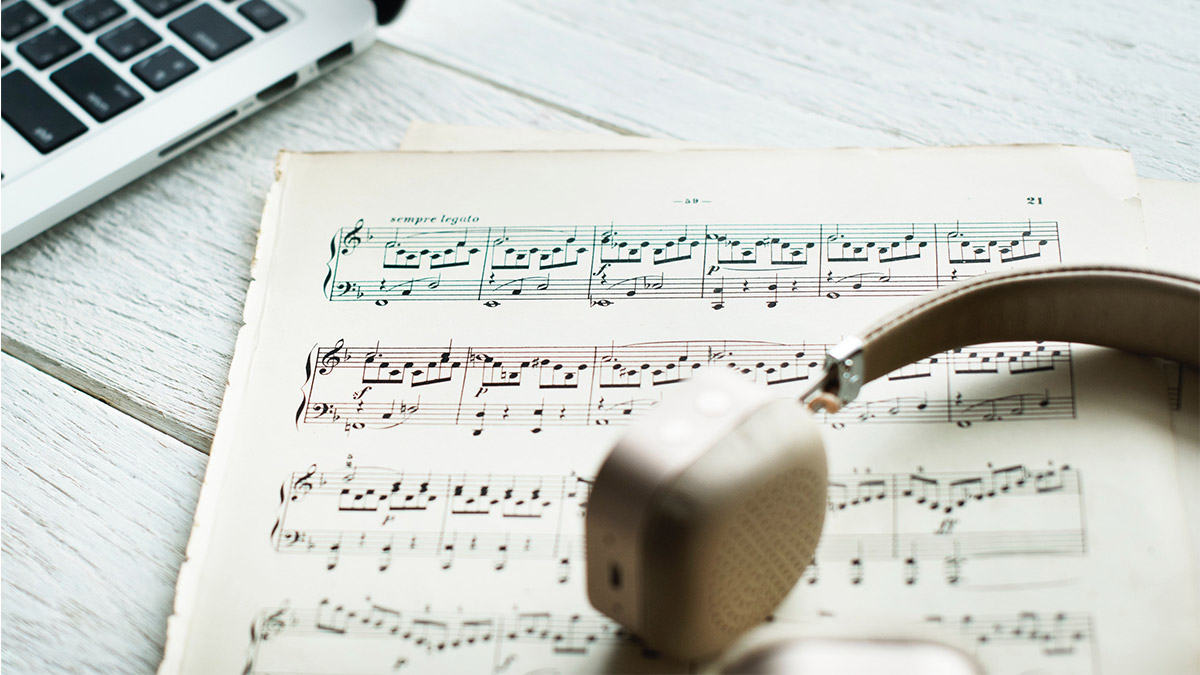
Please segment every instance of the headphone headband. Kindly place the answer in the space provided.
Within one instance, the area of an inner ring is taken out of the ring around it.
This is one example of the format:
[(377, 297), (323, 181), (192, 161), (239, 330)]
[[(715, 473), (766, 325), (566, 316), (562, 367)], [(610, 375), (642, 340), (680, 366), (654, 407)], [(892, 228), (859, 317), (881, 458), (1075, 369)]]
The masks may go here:
[(1200, 368), (1200, 279), (1174, 274), (1120, 266), (1075, 265), (986, 275), (946, 289), (888, 317), (868, 329), (862, 338), (850, 338), (832, 348), (826, 358), (826, 375), (805, 397), (820, 389), (811, 406), (833, 409), (854, 399), (862, 385), (917, 360), (942, 351), (985, 342), (1043, 340), (1085, 343), (1111, 347), (1134, 353), (1165, 358)]

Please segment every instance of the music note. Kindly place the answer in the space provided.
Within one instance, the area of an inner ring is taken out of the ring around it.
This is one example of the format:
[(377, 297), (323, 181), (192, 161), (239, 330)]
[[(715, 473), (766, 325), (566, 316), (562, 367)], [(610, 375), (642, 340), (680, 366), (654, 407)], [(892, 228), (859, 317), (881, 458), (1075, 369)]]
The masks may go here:
[(564, 557), (560, 559), (557, 572), (557, 583), (564, 584), (568, 582), (570, 578), (570, 572), (571, 566), (569, 557)]
[(509, 553), (508, 536), (506, 535), (503, 543), (497, 546), (497, 556), (494, 563), (494, 569), (498, 571), (504, 570), (508, 563)]
[(380, 560), (378, 569), (382, 572), (387, 571), (390, 567), (392, 560), (393, 542), (391, 537), (389, 537), (386, 544), (383, 545), (380, 550)]
[[(485, 405), (473, 414), (474, 418), (477, 420), (477, 426), (472, 431), (472, 436), (478, 436), (482, 434), (485, 426), (486, 416), (486, 405)], [(508, 411), (505, 407), (504, 414), (506, 418)]]
[(330, 543), (327, 553), (326, 568), (328, 570), (332, 570), (336, 568), (340, 559), (342, 543), (341, 537), (339, 534), (336, 539)]
[(819, 566), (815, 558), (805, 569), (801, 577), (801, 582), (810, 585), (815, 585), (819, 580)]
[(861, 556), (856, 556), (850, 560), (850, 569), (849, 574), (850, 582), (855, 585), (861, 584), (863, 580), (863, 564)]
[(543, 400), (542, 404), (531, 412), (535, 421), (535, 426), (530, 429), (531, 433), (537, 434), (541, 432), (543, 427), (545, 405)]
[(958, 551), (958, 544), (955, 542), (954, 551), (951, 555), (945, 557), (944, 562), (944, 575), (947, 583), (951, 585), (958, 585), (962, 580), (962, 568), (964, 560)]

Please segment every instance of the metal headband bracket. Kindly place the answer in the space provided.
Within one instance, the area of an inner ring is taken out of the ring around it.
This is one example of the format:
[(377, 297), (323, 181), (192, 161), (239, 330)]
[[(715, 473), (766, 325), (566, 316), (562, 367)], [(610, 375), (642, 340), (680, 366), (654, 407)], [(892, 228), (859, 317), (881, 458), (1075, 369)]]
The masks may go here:
[(810, 409), (836, 412), (842, 405), (855, 399), (864, 383), (863, 341), (857, 337), (848, 337), (827, 350), (824, 366), (824, 372), (818, 383), (800, 397), (802, 402), (807, 402)]
[(827, 382), (827, 386), (836, 382), (835, 388), (829, 393), (835, 393), (844, 405), (857, 397), (861, 387), (864, 383), (864, 375), (863, 342), (860, 338), (852, 336), (843, 340), (832, 347), (827, 352), (825, 362), (825, 371), (833, 376)]

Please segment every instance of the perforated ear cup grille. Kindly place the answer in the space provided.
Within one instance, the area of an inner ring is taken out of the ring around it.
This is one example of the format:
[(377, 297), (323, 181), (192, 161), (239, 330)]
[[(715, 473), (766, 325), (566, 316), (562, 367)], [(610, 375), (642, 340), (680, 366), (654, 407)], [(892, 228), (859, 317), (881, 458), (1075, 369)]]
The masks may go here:
[(746, 500), (729, 520), (719, 540), (726, 543), (718, 548), (708, 588), (708, 607), (713, 625), (728, 635), (735, 635), (762, 621), (794, 586), (811, 560), (819, 540), (826, 506), (825, 475), (804, 467), (795, 467), (772, 478)]

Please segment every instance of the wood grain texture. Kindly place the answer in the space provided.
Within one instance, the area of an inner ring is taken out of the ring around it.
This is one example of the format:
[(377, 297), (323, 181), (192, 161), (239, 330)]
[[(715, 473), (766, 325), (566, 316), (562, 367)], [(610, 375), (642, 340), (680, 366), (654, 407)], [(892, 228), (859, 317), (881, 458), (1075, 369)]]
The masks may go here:
[(598, 131), (593, 125), (379, 44), (359, 60), (304, 89), (4, 256), (3, 263), (3, 350), (196, 448), (207, 451), (215, 426), (245, 296), (263, 200), (272, 179), (277, 150), (378, 149), (398, 146), (409, 121), (416, 117), (471, 123)]
[(203, 454), (6, 355), (0, 358), (3, 381), (3, 495), (2, 668), (12, 673), (87, 672), (151, 672), (157, 665), (165, 638), (165, 623), (172, 607), (175, 579), (183, 556), (206, 459)]
[(1045, 142), (1123, 147), (1133, 152), (1140, 174), (1156, 178), (1200, 180), (1200, 48), (1200, 13), (1194, 0), (1047, 3), (1035, 0), (928, 3), (920, 0), (861, 0), (846, 2), (786, 2), (782, 0), (647, 2), (636, 0), (590, 3), (543, 0), (410, 0), (401, 21), (386, 30), (387, 38), (414, 52), (637, 133), (734, 144), (810, 146), (1011, 143)]

